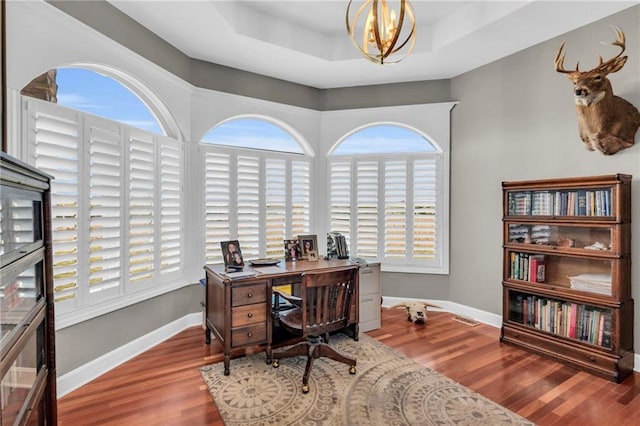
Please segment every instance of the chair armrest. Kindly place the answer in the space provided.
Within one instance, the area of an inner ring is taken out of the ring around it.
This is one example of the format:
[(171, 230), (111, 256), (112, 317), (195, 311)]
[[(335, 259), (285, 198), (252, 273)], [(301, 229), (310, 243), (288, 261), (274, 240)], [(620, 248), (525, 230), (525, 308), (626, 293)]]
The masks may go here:
[(290, 303), (298, 307), (301, 307), (302, 303), (302, 298), (284, 293), (281, 292), (277, 290), (273, 290), (273, 293), (276, 297), (276, 305), (277, 307), (279, 303), (278, 301), (278, 297), (281, 297), (286, 300)]

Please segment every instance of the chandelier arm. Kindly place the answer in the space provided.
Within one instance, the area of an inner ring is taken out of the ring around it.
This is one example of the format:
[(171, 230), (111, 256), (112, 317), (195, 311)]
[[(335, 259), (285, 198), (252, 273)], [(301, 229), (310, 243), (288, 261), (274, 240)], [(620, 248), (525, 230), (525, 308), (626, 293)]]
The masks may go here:
[[(374, 32), (374, 36), (378, 50), (380, 53), (380, 55), (383, 55), (384, 47), (382, 41), (380, 37), (379, 25), (378, 6), (378, 0), (373, 0), (372, 10), (373, 14), (373, 20), (374, 24), (373, 26)], [(382, 0), (384, 4), (385, 0)]]
[[(401, 0), (398, 23), (395, 29), (393, 37), (386, 51), (382, 53), (384, 58), (386, 58), (391, 54), (402, 47), (394, 50), (395, 44), (397, 43), (402, 27), (404, 19), (406, 3), (406, 0)], [(403, 45), (407, 42), (405, 41)]]

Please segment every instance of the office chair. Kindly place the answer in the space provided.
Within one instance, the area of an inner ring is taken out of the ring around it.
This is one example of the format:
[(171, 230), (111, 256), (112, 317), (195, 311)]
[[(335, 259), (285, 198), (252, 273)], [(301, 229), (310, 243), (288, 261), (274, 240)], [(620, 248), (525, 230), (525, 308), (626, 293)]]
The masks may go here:
[(356, 360), (341, 353), (332, 347), (328, 345), (329, 333), (347, 328), (352, 297), (354, 297), (358, 276), (357, 268), (320, 272), (310, 272), (302, 274), (301, 297), (294, 297), (274, 291), (284, 298), (298, 307), (288, 311), (278, 312), (280, 324), (292, 333), (302, 336), (305, 340), (282, 351), (273, 353), (273, 367), (278, 368), (280, 359), (298, 356), (308, 356), (303, 379), (302, 393), (309, 393), (308, 383), (313, 361), (322, 356), (349, 365), (349, 374), (356, 374)]

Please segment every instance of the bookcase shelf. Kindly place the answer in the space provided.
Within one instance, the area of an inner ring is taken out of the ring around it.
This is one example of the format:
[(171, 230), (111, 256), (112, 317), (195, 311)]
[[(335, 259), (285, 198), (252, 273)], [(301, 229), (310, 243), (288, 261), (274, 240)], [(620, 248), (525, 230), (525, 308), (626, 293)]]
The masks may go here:
[(503, 318), (501, 341), (519, 346), (619, 383), (633, 371), (633, 301), (631, 291), (631, 175), (615, 175), (508, 182), (503, 182)]

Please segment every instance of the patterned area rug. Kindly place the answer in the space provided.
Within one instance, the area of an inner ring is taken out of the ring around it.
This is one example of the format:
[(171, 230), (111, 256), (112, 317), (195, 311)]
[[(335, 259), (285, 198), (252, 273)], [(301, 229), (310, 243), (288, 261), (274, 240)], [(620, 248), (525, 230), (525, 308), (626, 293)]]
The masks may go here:
[(231, 360), (231, 376), (223, 376), (223, 362), (200, 368), (205, 382), (226, 425), (411, 425), (534, 425), (525, 419), (450, 379), (413, 361), (402, 354), (366, 335), (362, 335), (358, 343), (341, 334), (331, 338), (331, 345), (357, 358), (357, 373), (351, 376), (346, 365), (322, 358), (315, 361), (312, 369), (309, 394), (302, 394), (301, 389), (306, 358), (300, 357), (281, 360), (278, 369), (266, 364), (264, 353)]

